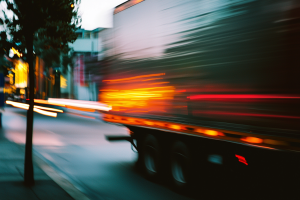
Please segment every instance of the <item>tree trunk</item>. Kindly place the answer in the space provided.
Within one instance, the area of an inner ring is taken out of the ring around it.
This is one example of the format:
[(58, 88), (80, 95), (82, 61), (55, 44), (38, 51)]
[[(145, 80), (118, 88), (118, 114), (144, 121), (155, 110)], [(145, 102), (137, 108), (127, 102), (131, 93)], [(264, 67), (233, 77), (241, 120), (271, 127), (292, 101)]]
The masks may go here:
[(34, 96), (34, 78), (33, 57), (33, 33), (27, 35), (26, 39), (27, 53), (27, 59), (29, 66), (29, 108), (27, 112), (27, 124), (26, 135), (25, 154), (24, 175), (24, 181), (26, 185), (30, 186), (34, 185), (34, 174), (33, 169), (32, 152), (32, 148), (33, 128), (33, 116)]

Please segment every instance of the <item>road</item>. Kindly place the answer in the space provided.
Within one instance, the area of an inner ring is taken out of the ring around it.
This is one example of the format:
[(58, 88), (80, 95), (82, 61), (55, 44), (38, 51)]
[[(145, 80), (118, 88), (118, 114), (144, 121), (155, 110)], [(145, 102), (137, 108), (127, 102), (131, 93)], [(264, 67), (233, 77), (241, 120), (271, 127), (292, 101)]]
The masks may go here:
[[(91, 199), (118, 200), (144, 200), (161, 199), (184, 200), (189, 198), (178, 194), (174, 192), (166, 186), (150, 182), (142, 177), (135, 169), (135, 162), (137, 158), (137, 154), (131, 150), (131, 145), (127, 142), (119, 142), (111, 143), (105, 140), (104, 135), (109, 135), (126, 134), (128, 130), (124, 127), (105, 123), (98, 119), (87, 118), (66, 113), (59, 113), (56, 119), (54, 118), (34, 113), (34, 133), (33, 137), (34, 153), (46, 161), (51, 166), (62, 176), (67, 179), (76, 187), (84, 193)], [(6, 130), (6, 137), (10, 140), (20, 144), (25, 144), (26, 116), (27, 111), (17, 108), (7, 107), (3, 117), (3, 125)]]

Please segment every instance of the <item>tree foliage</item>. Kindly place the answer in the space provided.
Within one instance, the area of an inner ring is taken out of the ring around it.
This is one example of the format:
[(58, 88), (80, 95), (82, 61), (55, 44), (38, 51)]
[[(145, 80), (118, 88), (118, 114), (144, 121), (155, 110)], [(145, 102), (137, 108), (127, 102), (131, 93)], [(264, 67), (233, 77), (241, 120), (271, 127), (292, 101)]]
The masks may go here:
[(25, 149), (25, 155), (24, 176), (25, 184), (30, 185), (34, 184), (33, 174), (32, 151), (33, 112), (34, 100), (34, 84), (33, 51), (39, 49), (33, 47), (34, 43), (38, 43), (37, 40), (44, 44), (38, 48), (42, 51), (48, 48), (58, 49), (62, 50), (66, 49), (68, 42), (74, 42), (76, 39), (76, 34), (75, 32), (81, 20), (77, 17), (77, 10), (74, 5), (78, 4), (80, 0), (14, 0), (14, 3), (9, 0), (0, 0), (6, 2), (8, 11), (9, 9), (14, 13), (12, 20), (4, 13), (4, 19), (0, 19), (0, 23), (4, 24), (15, 43), (21, 43), (20, 48), (24, 48), (24, 54), (25, 52), (25, 47), (27, 51), (26, 60), (29, 65), (29, 108), (27, 114), (26, 144)]
[(62, 48), (67, 45), (68, 42), (74, 42), (76, 38), (75, 30), (77, 29), (81, 19), (77, 15), (77, 9), (73, 9), (75, 8), (70, 5), (79, 3), (79, 0), (15, 0), (12, 4), (10, 0), (1, 0), (6, 2), (7, 5), (7, 9), (12, 10), (14, 14), (13, 19), (9, 19), (4, 12), (4, 20), (2, 20), (6, 25), (10, 32), (15, 42), (22, 42), (22, 44), (26, 45), (25, 37), (30, 33), (35, 33), (35, 39), (40, 39), (44, 40), (45, 45), (51, 46), (55, 48)]

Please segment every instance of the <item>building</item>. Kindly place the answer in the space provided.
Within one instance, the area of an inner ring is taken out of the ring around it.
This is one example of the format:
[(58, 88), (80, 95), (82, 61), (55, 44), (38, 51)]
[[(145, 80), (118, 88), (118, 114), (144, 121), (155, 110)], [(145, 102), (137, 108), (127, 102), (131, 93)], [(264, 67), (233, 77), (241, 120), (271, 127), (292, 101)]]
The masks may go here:
[(75, 99), (97, 101), (98, 99), (98, 83), (101, 79), (98, 74), (97, 71), (100, 65), (96, 65), (94, 61), (92, 65), (88, 64), (90, 60), (91, 61), (95, 60), (102, 51), (101, 40), (99, 37), (99, 33), (103, 28), (98, 28), (91, 31), (89, 31), (82, 29), (77, 30), (76, 32), (78, 36), (77, 40), (73, 43), (68, 45), (73, 49), (74, 61), (75, 65), (74, 66), (72, 75), (66, 78), (68, 83), (72, 83), (73, 93)]

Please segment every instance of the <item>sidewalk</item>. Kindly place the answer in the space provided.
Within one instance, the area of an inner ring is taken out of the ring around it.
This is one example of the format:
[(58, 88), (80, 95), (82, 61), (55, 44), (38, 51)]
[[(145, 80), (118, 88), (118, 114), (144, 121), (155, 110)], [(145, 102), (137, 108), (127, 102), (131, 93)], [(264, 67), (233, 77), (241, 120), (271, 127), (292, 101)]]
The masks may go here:
[(70, 195), (52, 180), (37, 164), (38, 160), (34, 156), (34, 173), (35, 185), (31, 187), (24, 186), (24, 147), (9, 141), (4, 137), (4, 130), (0, 128), (0, 199), (7, 200), (68, 200), (74, 199)]

